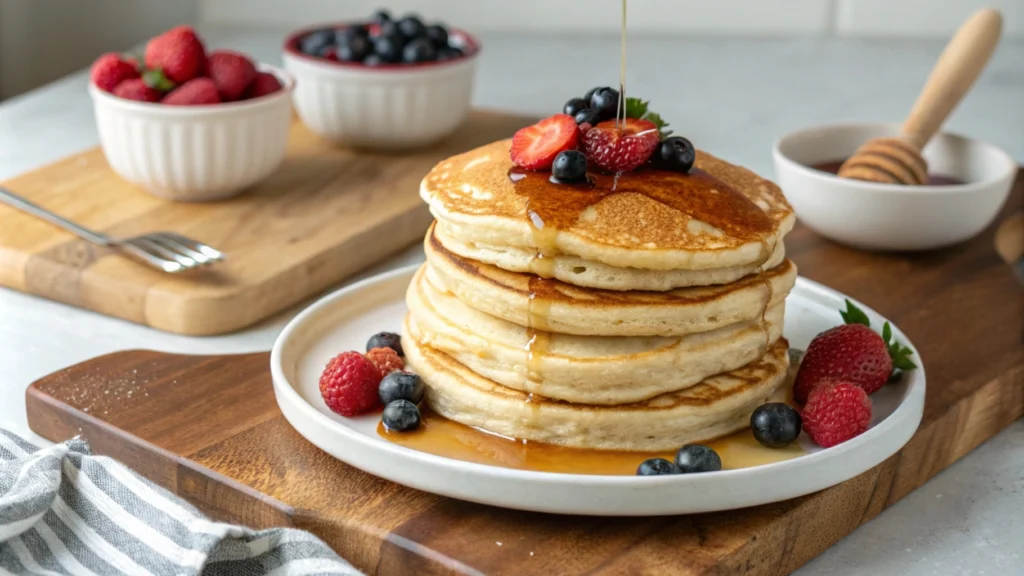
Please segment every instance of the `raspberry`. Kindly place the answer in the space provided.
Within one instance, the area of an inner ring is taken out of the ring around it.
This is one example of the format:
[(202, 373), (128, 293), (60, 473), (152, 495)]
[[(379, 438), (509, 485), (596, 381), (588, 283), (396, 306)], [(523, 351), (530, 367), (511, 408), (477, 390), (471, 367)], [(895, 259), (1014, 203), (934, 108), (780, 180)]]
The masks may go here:
[(119, 83), (113, 90), (113, 95), (126, 99), (147, 102), (157, 102), (161, 99), (162, 95), (159, 91), (150, 87), (140, 78), (133, 78)]
[(161, 102), (167, 105), (201, 105), (216, 104), (221, 102), (218, 89), (214, 81), (208, 78), (196, 78), (183, 84), (166, 95)]
[(91, 80), (98, 88), (111, 93), (117, 85), (126, 80), (137, 78), (141, 75), (133, 63), (123, 60), (117, 53), (108, 53), (99, 57), (91, 67)]
[(190, 26), (177, 26), (150, 40), (147, 45), (144, 59), (146, 67), (152, 69), (161, 69), (166, 76), (174, 83), (181, 84), (201, 75), (206, 66), (205, 48)]
[(255, 78), (257, 73), (255, 67), (250, 59), (244, 55), (236, 52), (224, 50), (212, 53), (207, 60), (207, 73), (216, 85), (223, 101), (234, 101), (240, 99), (250, 84)]
[(256, 98), (270, 94), (281, 90), (282, 86), (277, 77), (272, 74), (265, 72), (259, 72), (247, 88), (243, 98), (248, 99)]
[(860, 387), (850, 382), (838, 381), (825, 381), (812, 390), (802, 413), (803, 428), (814, 442), (824, 448), (832, 447), (860, 435), (868, 429), (872, 415), (872, 404), (866, 392)]
[(632, 170), (647, 162), (660, 142), (660, 135), (656, 124), (647, 120), (628, 118), (617, 128), (614, 120), (604, 121), (585, 132), (582, 139), (582, 148), (589, 162), (607, 172), (623, 172)]
[(377, 367), (383, 377), (393, 371), (400, 371), (404, 369), (404, 362), (399, 356), (395, 350), (385, 347), (378, 347), (370, 350), (364, 355)]
[(846, 381), (863, 388), (868, 395), (883, 387), (890, 377), (893, 364), (884, 339), (867, 326), (860, 324), (847, 324), (832, 328), (818, 335), (811, 341), (801, 362), (794, 384), (794, 397), (797, 402), (804, 402), (812, 390), (823, 381)]
[(332, 411), (343, 416), (351, 417), (363, 414), (379, 406), (378, 388), (381, 380), (381, 374), (375, 365), (363, 355), (354, 351), (348, 351), (340, 354), (329, 361), (319, 380), (319, 387), (323, 400)]

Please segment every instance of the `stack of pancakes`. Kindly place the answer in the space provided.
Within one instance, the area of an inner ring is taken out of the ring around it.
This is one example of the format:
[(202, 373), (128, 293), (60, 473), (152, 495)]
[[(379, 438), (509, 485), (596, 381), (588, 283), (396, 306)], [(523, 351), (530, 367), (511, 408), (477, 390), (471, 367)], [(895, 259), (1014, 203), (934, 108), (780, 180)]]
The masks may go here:
[(725, 435), (747, 426), (751, 412), (777, 391), (788, 368), (787, 344), (782, 333), (786, 297), (795, 283), (796, 267), (786, 258), (782, 238), (793, 227), (794, 215), (777, 186), (749, 171), (700, 152), (690, 175), (654, 170), (610, 176), (591, 175), (590, 185), (551, 183), (548, 173), (518, 171), (510, 161), (506, 139), (442, 161), (422, 181), (421, 194), (436, 218), (425, 239), (426, 262), (409, 285), (403, 343), (409, 365), (425, 379), (429, 407), (446, 418), (507, 437), (581, 448), (645, 451), (665, 450)]

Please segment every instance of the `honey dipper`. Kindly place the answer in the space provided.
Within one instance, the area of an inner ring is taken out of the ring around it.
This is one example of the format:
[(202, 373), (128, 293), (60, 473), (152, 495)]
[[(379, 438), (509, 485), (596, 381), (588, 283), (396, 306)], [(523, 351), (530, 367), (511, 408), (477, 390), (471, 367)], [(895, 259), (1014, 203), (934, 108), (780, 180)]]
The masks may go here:
[(920, 152), (966, 93), (985, 67), (1001, 35), (1002, 19), (1000, 12), (993, 9), (983, 9), (976, 12), (962, 24), (941, 54), (911, 111), (902, 126), (899, 137), (874, 138), (863, 145), (839, 168), (838, 175), (847, 178), (893, 184), (922, 185), (927, 182), (927, 164)]

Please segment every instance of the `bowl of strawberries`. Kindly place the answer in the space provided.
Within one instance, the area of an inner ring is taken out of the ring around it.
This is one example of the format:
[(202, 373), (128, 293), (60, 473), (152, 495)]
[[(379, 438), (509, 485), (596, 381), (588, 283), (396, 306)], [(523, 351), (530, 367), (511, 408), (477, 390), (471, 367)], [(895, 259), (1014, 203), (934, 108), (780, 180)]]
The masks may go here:
[(129, 57), (112, 53), (101, 55), (91, 67), (90, 90), (102, 149), (113, 171), (156, 196), (177, 201), (211, 201), (235, 196), (272, 173), (283, 160), (291, 122), (291, 94), (296, 83), (289, 73), (279, 68), (255, 62), (240, 52), (225, 50), (209, 52), (191, 27), (180, 25), (148, 41), (143, 57)]

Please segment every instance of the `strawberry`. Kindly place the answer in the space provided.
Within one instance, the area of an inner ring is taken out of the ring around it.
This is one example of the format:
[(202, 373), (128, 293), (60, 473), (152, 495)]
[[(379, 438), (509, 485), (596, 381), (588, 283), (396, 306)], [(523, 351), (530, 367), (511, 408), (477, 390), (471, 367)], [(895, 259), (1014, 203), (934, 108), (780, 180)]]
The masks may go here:
[(220, 103), (221, 101), (217, 87), (213, 80), (206, 78), (196, 78), (183, 84), (166, 95), (160, 103), (168, 105), (207, 105)]
[(205, 48), (190, 26), (178, 26), (167, 31), (149, 41), (146, 48), (144, 61), (147, 68), (162, 70), (168, 79), (177, 84), (181, 84), (201, 75), (206, 66)]
[(394, 371), (400, 371), (404, 369), (404, 362), (395, 350), (387, 347), (377, 347), (368, 351), (365, 355), (378, 369), (383, 377)]
[(217, 86), (222, 101), (234, 101), (240, 99), (257, 74), (256, 68), (251, 60), (244, 55), (236, 52), (224, 50), (213, 52), (207, 60), (207, 73)]
[(100, 89), (111, 93), (117, 85), (126, 80), (137, 78), (141, 75), (136, 66), (132, 63), (121, 58), (120, 54), (112, 53), (102, 54), (93, 64), (90, 73), (91, 81)]
[(531, 170), (539, 170), (550, 169), (555, 158), (561, 151), (576, 149), (578, 141), (578, 130), (574, 118), (565, 114), (556, 114), (533, 125), (521, 129), (514, 134), (510, 149), (511, 160), (518, 166)]
[(150, 87), (146, 84), (142, 78), (135, 78), (123, 81), (116, 86), (113, 91), (113, 95), (126, 99), (147, 102), (158, 102), (162, 96), (161, 92)]
[(831, 447), (851, 439), (865, 432), (870, 425), (872, 414), (871, 400), (863, 389), (854, 383), (828, 380), (823, 382), (810, 393), (801, 415), (804, 429), (815, 443), (824, 448)]
[(617, 129), (615, 120), (601, 122), (586, 132), (583, 138), (583, 150), (590, 163), (607, 172), (623, 172), (632, 170), (646, 162), (652, 155), (660, 140), (658, 125), (649, 120), (632, 118), (627, 118)]
[(330, 360), (324, 370), (319, 381), (319, 387), (323, 401), (332, 411), (343, 416), (356, 416), (367, 412), (379, 406), (378, 390), (382, 377), (377, 367), (364, 355), (354, 351), (348, 351), (340, 354)]
[(840, 313), (847, 324), (832, 328), (816, 336), (809, 345), (800, 365), (794, 384), (794, 399), (801, 403), (806, 401), (811, 391), (823, 381), (838, 379), (852, 383), (864, 389), (868, 395), (883, 387), (892, 375), (894, 367), (903, 370), (913, 369), (915, 365), (909, 359), (912, 350), (891, 341), (891, 328), (886, 322), (881, 336), (870, 329), (868, 316), (847, 300), (847, 310)]
[(281, 90), (282, 86), (277, 77), (270, 73), (264, 72), (259, 72), (247, 88), (243, 98), (248, 99), (256, 98), (270, 94)]

